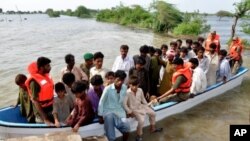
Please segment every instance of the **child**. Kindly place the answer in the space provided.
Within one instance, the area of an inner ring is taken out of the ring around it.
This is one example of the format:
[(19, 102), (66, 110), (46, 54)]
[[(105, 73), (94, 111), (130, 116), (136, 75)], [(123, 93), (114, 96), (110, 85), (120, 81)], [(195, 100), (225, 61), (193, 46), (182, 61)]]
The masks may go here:
[(72, 85), (75, 81), (75, 75), (73, 74), (74, 73), (68, 72), (64, 74), (62, 78), (63, 83), (65, 84), (65, 88), (66, 92), (73, 100), (74, 102), (75, 98), (75, 94), (74, 96), (71, 90)]
[(32, 107), (32, 104), (30, 98), (28, 94), (27, 87), (25, 86), (25, 82), (27, 79), (27, 77), (23, 74), (18, 74), (15, 79), (15, 83), (19, 86), (19, 95), (17, 101), (17, 103), (15, 107), (17, 107), (20, 103), (20, 111), (22, 116), (26, 117), (28, 122), (33, 123), (35, 122), (34, 115)]
[(231, 76), (231, 70), (229, 62), (226, 58), (227, 54), (227, 51), (223, 49), (221, 50), (220, 50), (219, 54), (219, 58), (220, 62), (218, 75), (217, 82), (223, 81), (225, 83), (228, 81)]
[(137, 76), (138, 78), (139, 83), (139, 87), (143, 90), (144, 95), (148, 101), (149, 99), (149, 76), (148, 71), (144, 68), (145, 62), (146, 64), (145, 59), (140, 56), (135, 62), (135, 67), (131, 68), (129, 72), (129, 77), (133, 76)]
[(74, 82), (72, 86), (72, 92), (75, 94), (76, 98), (73, 111), (70, 115), (67, 120), (67, 124), (71, 126), (73, 132), (77, 132), (79, 129), (79, 127), (90, 123), (93, 121), (95, 115), (90, 101), (85, 92), (87, 88), (86, 84), (80, 81), (76, 81), (78, 82)]
[(94, 64), (95, 66), (90, 69), (90, 79), (95, 75), (97, 74), (102, 76), (102, 77), (104, 81), (105, 75), (107, 71), (106, 69), (102, 67), (103, 63), (104, 55), (100, 52), (96, 52), (94, 55)]
[(127, 91), (127, 93), (125, 97), (123, 105), (127, 113), (130, 117), (135, 117), (135, 118), (138, 122), (137, 130), (136, 132), (137, 134), (136, 141), (141, 141), (142, 139), (143, 129), (145, 116), (146, 114), (149, 116), (150, 124), (150, 130), (153, 134), (153, 132), (158, 132), (162, 131), (162, 128), (156, 128), (155, 125), (155, 113), (151, 108), (147, 106), (147, 103), (144, 96), (141, 88), (138, 88), (139, 82), (137, 77), (136, 76), (132, 76), (129, 80), (129, 84), (130, 88)]
[(57, 97), (54, 98), (53, 108), (53, 112), (52, 113), (54, 118), (55, 124), (56, 127), (60, 127), (60, 123), (65, 122), (66, 118), (70, 115), (70, 113), (73, 108), (73, 100), (69, 95), (65, 95), (66, 93), (65, 87), (63, 83), (59, 82), (55, 84), (55, 92), (57, 93)]
[(110, 71), (106, 73), (105, 76), (105, 80), (104, 85), (105, 87), (113, 83), (114, 83), (115, 77), (115, 75), (113, 71)]
[(87, 94), (92, 104), (93, 109), (96, 114), (97, 114), (98, 110), (99, 101), (102, 94), (104, 88), (103, 84), (103, 80), (101, 76), (99, 75), (95, 75), (91, 78), (90, 82), (92, 86), (88, 91), (88, 94)]

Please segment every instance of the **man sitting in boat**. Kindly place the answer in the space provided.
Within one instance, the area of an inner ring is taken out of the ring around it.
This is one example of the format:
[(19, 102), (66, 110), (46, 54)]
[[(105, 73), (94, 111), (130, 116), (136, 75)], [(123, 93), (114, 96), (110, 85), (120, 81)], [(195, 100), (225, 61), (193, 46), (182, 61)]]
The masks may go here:
[(189, 58), (189, 63), (191, 63), (191, 68), (193, 71), (192, 80), (192, 84), (190, 90), (190, 95), (191, 97), (197, 94), (205, 91), (207, 86), (207, 80), (205, 72), (201, 69), (203, 68), (197, 67), (199, 66), (199, 62), (197, 58), (191, 58), (190, 60)]
[(111, 84), (104, 88), (104, 90), (99, 103), (98, 112), (99, 118), (100, 116), (99, 122), (102, 123), (104, 122), (104, 129), (107, 137), (109, 141), (113, 141), (116, 139), (115, 130), (115, 126), (123, 135), (123, 141), (127, 141), (130, 129), (130, 128), (129, 124), (126, 119), (126, 113), (123, 107), (123, 102), (126, 95), (127, 87), (124, 83), (124, 81), (126, 77), (126, 73), (123, 70), (119, 70), (115, 72), (115, 80), (113, 84)]
[(54, 86), (53, 81), (50, 76), (49, 73), (51, 69), (50, 62), (51, 64), (51, 60), (45, 57), (39, 57), (36, 62), (31, 63), (28, 67), (28, 70), (30, 74), (30, 78), (25, 82), (25, 84), (28, 90), (28, 92), (31, 98), (32, 103), (35, 116), (35, 122), (38, 123), (45, 123), (48, 125), (53, 125), (52, 121), (54, 121), (52, 113), (53, 105), (53, 100)]
[(95, 116), (91, 103), (91, 102), (87, 96), (87, 95), (85, 92), (88, 86), (83, 82), (85, 81), (77, 81), (73, 83), (72, 87), (72, 91), (75, 95), (76, 99), (75, 100), (73, 112), (71, 113), (67, 119), (67, 124), (71, 126), (73, 132), (77, 132), (79, 130), (80, 126), (86, 125), (92, 123), (93, 120)]
[(225, 83), (231, 76), (231, 69), (229, 63), (229, 62), (226, 57), (227, 55), (227, 51), (223, 49), (221, 51), (220, 49), (219, 58), (220, 60), (219, 71), (217, 79), (217, 82), (219, 82), (223, 81)]
[(20, 103), (20, 111), (22, 116), (26, 117), (26, 118), (29, 123), (33, 123), (35, 119), (34, 118), (34, 114), (31, 101), (29, 96), (28, 93), (26, 85), (25, 87), (25, 82), (27, 79), (27, 77), (23, 74), (18, 74), (15, 79), (15, 83), (19, 86), (19, 95), (17, 100), (17, 104), (14, 106), (17, 107)]
[(185, 67), (184, 64), (183, 60), (180, 58), (176, 58), (173, 62), (174, 67), (176, 71), (173, 75), (172, 78), (172, 84), (173, 84), (172, 88), (162, 95), (158, 97), (157, 96), (157, 101), (160, 101), (158, 102), (163, 103), (169, 101), (175, 101), (179, 102), (187, 100), (189, 98), (190, 88), (192, 81), (192, 73), (189, 67)]

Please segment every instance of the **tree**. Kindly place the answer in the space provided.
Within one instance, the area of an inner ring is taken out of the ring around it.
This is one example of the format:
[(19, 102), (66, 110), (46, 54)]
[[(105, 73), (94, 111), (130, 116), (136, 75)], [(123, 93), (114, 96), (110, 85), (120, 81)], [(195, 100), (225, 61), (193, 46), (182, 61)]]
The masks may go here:
[(0, 13), (4, 12), (3, 11), (1, 7), (0, 9)]
[(221, 20), (222, 17), (233, 17), (233, 14), (232, 13), (228, 11), (221, 10), (217, 12), (216, 15), (216, 16), (220, 18), (219, 20)]
[(90, 17), (90, 14), (87, 8), (83, 6), (80, 6), (75, 10), (74, 15), (78, 17), (85, 18)]
[(232, 26), (231, 34), (231, 38), (233, 38), (234, 37), (237, 24), (238, 20), (246, 15), (250, 12), (250, 0), (242, 0), (242, 1), (238, 3), (234, 3), (235, 9), (234, 18), (234, 22)]
[(177, 9), (171, 4), (167, 3), (163, 1), (154, 1), (151, 6), (155, 12), (154, 13), (155, 21), (154, 26), (155, 24), (154, 30), (158, 32), (167, 32), (167, 34), (169, 30), (174, 28), (175, 27), (180, 23), (182, 22), (182, 19), (181, 12)]

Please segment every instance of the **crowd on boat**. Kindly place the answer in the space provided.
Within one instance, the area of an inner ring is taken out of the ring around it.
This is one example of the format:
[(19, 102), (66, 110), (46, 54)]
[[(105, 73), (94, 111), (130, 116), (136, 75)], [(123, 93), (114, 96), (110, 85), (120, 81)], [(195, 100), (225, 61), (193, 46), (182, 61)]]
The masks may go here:
[(99, 118), (99, 123), (104, 124), (105, 133), (109, 141), (115, 140), (115, 127), (123, 134), (123, 140), (127, 140), (130, 130), (130, 128), (126, 118), (133, 117), (138, 121), (136, 141), (142, 140), (144, 120), (146, 115), (149, 115), (150, 129), (150, 133), (160, 132), (163, 128), (155, 127), (155, 113), (151, 106), (171, 101), (175, 101), (179, 102), (187, 100), (206, 90), (207, 87), (222, 81), (226, 83), (231, 76), (236, 74), (242, 64), (242, 54), (243, 46), (239, 37), (234, 37), (228, 51), (220, 48), (220, 37), (215, 31), (210, 33), (207, 39), (200, 37), (195, 41), (187, 39), (184, 45), (180, 39), (171, 42), (170, 45), (164, 44), (159, 48), (146, 45), (141, 46), (139, 50), (139, 54), (132, 57), (128, 56), (129, 45), (120, 45), (120, 55), (115, 58), (111, 71), (103, 65), (104, 54), (101, 52), (83, 54), (84, 63), (79, 66), (75, 66), (75, 57), (71, 54), (65, 55), (65, 66), (61, 71), (61, 79), (55, 84), (50, 74), (51, 66), (50, 67), (51, 60), (46, 57), (39, 57), (36, 62), (31, 62), (27, 68), (29, 75), (18, 74), (14, 80), (19, 87), (19, 96), (16, 106), (20, 105), (20, 109), (22, 116), (26, 117), (29, 123), (44, 123), (50, 126), (54, 126), (59, 127), (65, 125), (71, 126), (73, 131), (77, 132), (81, 126), (92, 123), (94, 118)]

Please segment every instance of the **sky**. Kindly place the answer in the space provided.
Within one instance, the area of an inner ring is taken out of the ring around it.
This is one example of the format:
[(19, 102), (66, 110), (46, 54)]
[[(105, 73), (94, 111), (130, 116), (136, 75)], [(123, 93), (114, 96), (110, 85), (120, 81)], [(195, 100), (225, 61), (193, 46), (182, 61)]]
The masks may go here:
[[(121, 1), (125, 6), (133, 5), (134, 4), (138, 4), (144, 7), (148, 7), (153, 0), (0, 0), (0, 8), (4, 9), (3, 10), (3, 11), (12, 10), (17, 11), (17, 9), (23, 11), (37, 11), (39, 10), (44, 11), (48, 8), (52, 8), (55, 10), (63, 10), (70, 9), (75, 10), (79, 5), (83, 5), (88, 8), (93, 9), (102, 9), (114, 7), (118, 5), (119, 5)], [(200, 9), (198, 10), (202, 13), (215, 13), (220, 10), (224, 10), (232, 12), (234, 12), (234, 10), (233, 3), (241, 1), (242, 0), (163, 0), (165, 1), (174, 4), (181, 11), (186, 12), (195, 12), (193, 11)]]

